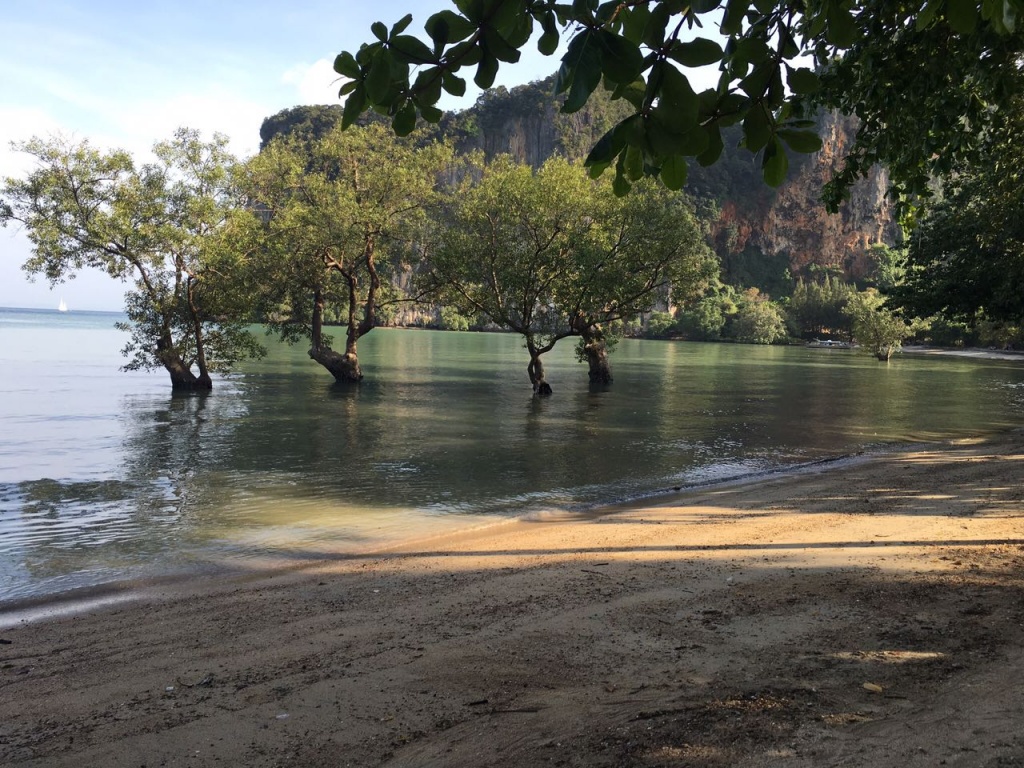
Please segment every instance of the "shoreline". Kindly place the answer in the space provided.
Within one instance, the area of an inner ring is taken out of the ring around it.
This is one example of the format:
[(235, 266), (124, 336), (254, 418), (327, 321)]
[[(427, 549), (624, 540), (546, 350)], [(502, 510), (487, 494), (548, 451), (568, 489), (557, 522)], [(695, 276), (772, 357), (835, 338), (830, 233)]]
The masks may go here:
[(275, 564), (263, 564), (251, 569), (240, 563), (214, 565), (207, 563), (200, 566), (85, 585), (61, 591), (30, 595), (0, 602), (0, 630), (19, 624), (78, 614), (93, 609), (150, 598), (161, 588), (185, 593), (208, 578), (219, 578), (226, 585), (266, 577), (279, 572), (299, 571), (318, 567), (329, 560), (379, 558), (430, 542), (479, 534), (495, 529), (524, 522), (565, 522), (590, 520), (627, 511), (639, 505), (668, 503), (699, 492), (752, 485), (762, 482), (841, 468), (857, 462), (903, 450), (945, 444), (931, 441), (918, 444), (902, 441), (791, 465), (751, 471), (741, 475), (677, 486), (659, 488), (622, 499), (606, 501), (576, 509), (537, 510), (510, 517), (481, 517), (476, 521), (443, 530), (427, 532), (391, 541), (383, 546), (338, 550), (320, 557), (312, 556), (297, 560), (286, 554), (266, 556)]
[(0, 629), (0, 764), (41, 767), (90, 765), (409, 766), (423, 765), (726, 766), (1009, 765), (1024, 759), (1024, 693), (1018, 683), (1024, 661), (1024, 430), (862, 456), (840, 466), (642, 500), (596, 516), (528, 519), (407, 544), (385, 553), (340, 556), (225, 583), (157, 586), (144, 598)]

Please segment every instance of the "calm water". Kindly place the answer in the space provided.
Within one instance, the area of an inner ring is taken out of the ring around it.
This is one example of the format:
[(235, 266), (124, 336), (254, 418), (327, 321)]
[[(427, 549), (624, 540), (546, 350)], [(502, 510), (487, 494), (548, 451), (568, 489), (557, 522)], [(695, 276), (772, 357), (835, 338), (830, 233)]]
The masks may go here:
[(273, 345), (271, 357), (224, 381), (208, 396), (172, 396), (164, 373), (121, 373), (123, 334), (113, 329), (116, 314), (0, 310), (0, 603), (120, 579), (226, 566), (234, 568), (380, 546), (390, 541), (537, 511), (574, 510), (679, 486), (748, 474), (850, 453), (866, 446), (967, 435), (1022, 424), (1024, 412), (1024, 363), (905, 356), (887, 365), (849, 351), (623, 340), (612, 357), (616, 381), (609, 391), (591, 392), (569, 344), (546, 358), (554, 398), (532, 399), (527, 380), (525, 353), (514, 336), (377, 330), (359, 343), (367, 380), (358, 388), (339, 388), (300, 348)]

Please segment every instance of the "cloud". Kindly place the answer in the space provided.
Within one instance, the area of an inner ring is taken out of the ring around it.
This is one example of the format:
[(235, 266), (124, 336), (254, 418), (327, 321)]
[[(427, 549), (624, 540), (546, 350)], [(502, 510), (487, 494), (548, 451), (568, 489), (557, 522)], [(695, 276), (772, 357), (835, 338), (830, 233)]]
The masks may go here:
[(34, 163), (32, 157), (25, 153), (15, 151), (11, 149), (11, 142), (15, 141), (19, 142), (27, 140), (34, 136), (47, 137), (68, 132), (61, 125), (43, 110), (25, 107), (0, 106), (0, 176), (21, 177), (30, 171)]
[(309, 105), (329, 105), (341, 103), (338, 96), (338, 90), (344, 80), (333, 69), (333, 61), (322, 57), (311, 65), (301, 64), (291, 68), (282, 75), (281, 81), (293, 88), (296, 94), (298, 104)]

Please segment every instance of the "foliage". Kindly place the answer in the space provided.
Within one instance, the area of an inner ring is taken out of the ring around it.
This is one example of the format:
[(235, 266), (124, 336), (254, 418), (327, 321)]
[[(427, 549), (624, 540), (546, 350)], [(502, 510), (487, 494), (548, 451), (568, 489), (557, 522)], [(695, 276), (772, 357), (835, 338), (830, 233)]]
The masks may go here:
[(870, 265), (868, 272), (865, 276), (867, 287), (875, 287), (882, 293), (890, 293), (903, 281), (906, 273), (905, 263), (907, 254), (905, 248), (892, 248), (883, 243), (875, 243), (868, 247), (867, 254)]
[(905, 281), (895, 292), (894, 300), (909, 312), (921, 315), (941, 314), (948, 319), (972, 323), (979, 319), (1017, 324), (1024, 320), (1024, 219), (1024, 147), (1020, 140), (1024, 126), (1024, 101), (1018, 100), (1012, 117), (998, 132), (991, 151), (979, 163), (962, 164), (942, 188), (942, 199), (932, 207), (909, 239)]
[(789, 300), (788, 311), (789, 318), (797, 335), (804, 336), (825, 336), (848, 335), (852, 330), (849, 316), (845, 312), (846, 306), (856, 293), (856, 289), (827, 274), (821, 282), (799, 280)]
[(887, 361), (893, 354), (901, 349), (903, 340), (913, 335), (914, 329), (901, 316), (884, 306), (885, 300), (875, 289), (870, 289), (855, 295), (848, 304), (846, 311), (852, 320), (854, 339), (868, 349), (880, 360)]
[(591, 182), (580, 168), (561, 158), (551, 158), (537, 172), (503, 157), (469, 175), (453, 199), (449, 223), (432, 258), (426, 285), (443, 303), (461, 308), (466, 314), (485, 314), (491, 321), (524, 337), (531, 361), (528, 371), (536, 389), (546, 384), (540, 358), (562, 338), (579, 335), (596, 355), (605, 354), (610, 324), (648, 312), (658, 298), (674, 294), (686, 298), (710, 277), (714, 266), (701, 231), (684, 199), (649, 184), (628, 199), (616, 199), (608, 183)]
[(698, 341), (717, 341), (723, 338), (726, 327), (739, 311), (740, 295), (731, 285), (718, 283), (708, 293), (692, 302), (684, 303), (677, 313), (676, 329), (687, 339)]
[[(311, 339), (310, 355), (341, 380), (361, 379), (356, 350), (358, 339), (380, 323), (383, 308), (400, 297), (390, 295), (389, 269), (415, 258), (415, 242), (421, 238), (426, 219), (425, 208), (435, 201), (438, 176), (452, 158), (449, 148), (435, 143), (418, 149), (412, 141), (399, 140), (378, 124), (344, 132), (338, 126), (313, 143), (300, 136), (278, 138), (247, 164), (244, 186), (257, 207), (253, 215), (261, 221), (265, 263), (264, 298), (272, 327), (288, 340)], [(325, 313), (332, 304), (344, 307), (346, 327), (346, 353), (340, 356), (331, 349), (331, 340), (322, 332)]]
[[(658, 175), (675, 190), (685, 183), (689, 160), (713, 164), (723, 150), (722, 128), (741, 123), (745, 147), (758, 155), (766, 182), (778, 186), (787, 174), (788, 151), (814, 152), (821, 144), (805, 114), (810, 103), (835, 106), (862, 119), (858, 135), (826, 199), (835, 209), (852, 183), (877, 161), (892, 167), (899, 192), (927, 194), (929, 174), (946, 171), (985, 142), (984, 128), (998, 121), (998, 108), (1009, 96), (1003, 75), (1015, 70), (1022, 43), (1016, 20), (1024, 9), (1024, 0), (927, 0), (898, 4), (875, 0), (828, 1), (810, 4), (779, 0), (710, 0), (689, 5), (671, 0), (578, 0), (570, 5), (553, 0), (455, 0), (457, 11), (443, 10), (426, 19), (424, 39), (405, 33), (413, 19), (410, 13), (390, 28), (379, 22), (372, 24), (373, 42), (337, 56), (334, 69), (348, 80), (339, 91), (346, 98), (344, 120), (349, 125), (370, 106), (390, 116), (399, 135), (412, 131), (418, 115), (434, 123), (442, 116), (436, 105), (443, 91), (458, 97), (466, 91), (461, 69), (475, 66), (474, 82), (485, 90), (492, 85), (501, 62), (514, 64), (537, 27), (539, 51), (553, 54), (563, 34), (571, 37), (554, 87), (566, 96), (563, 112), (578, 111), (600, 86), (629, 104), (633, 113), (605, 134), (592, 149), (586, 163), (595, 175), (615, 165), (615, 190), (621, 194), (644, 175)], [(696, 94), (684, 70), (714, 64), (721, 73), (718, 87)], [(686, 38), (709, 22), (728, 40), (724, 46), (710, 37)]]
[(249, 298), (249, 254), (233, 244), (244, 223), (241, 200), (232, 178), (234, 159), (226, 152), (227, 138), (218, 135), (204, 143), (195, 131), (179, 129), (172, 140), (154, 145), (155, 162), (138, 166), (126, 151), (101, 152), (85, 142), (75, 144), (60, 138), (46, 141), (36, 138), (17, 146), (36, 158), (36, 168), (24, 179), (5, 179), (3, 224), (13, 220), (24, 224), (34, 251), (24, 268), (31, 274), (42, 274), (52, 283), (59, 283), (85, 268), (99, 269), (120, 280), (131, 280), (135, 288), (127, 296), (129, 342), (124, 352), (130, 357), (126, 369), (165, 367), (175, 387), (207, 389), (211, 386), (210, 373), (228, 369), (241, 358), (263, 354), (245, 328)]
[(471, 320), (455, 308), (446, 306), (440, 307), (440, 328), (444, 330), (457, 331), (468, 331), (472, 326)]
[(664, 338), (670, 335), (676, 326), (676, 319), (671, 312), (654, 311), (647, 320), (647, 325), (646, 336), (657, 338)]
[(300, 138), (305, 141), (319, 141), (342, 123), (343, 108), (339, 105), (301, 105), (283, 110), (265, 119), (260, 126), (260, 150), (265, 149), (275, 138), (288, 136)]
[(780, 306), (756, 288), (750, 288), (743, 292), (737, 315), (733, 323), (732, 332), (737, 341), (755, 344), (771, 344), (787, 339), (785, 315)]

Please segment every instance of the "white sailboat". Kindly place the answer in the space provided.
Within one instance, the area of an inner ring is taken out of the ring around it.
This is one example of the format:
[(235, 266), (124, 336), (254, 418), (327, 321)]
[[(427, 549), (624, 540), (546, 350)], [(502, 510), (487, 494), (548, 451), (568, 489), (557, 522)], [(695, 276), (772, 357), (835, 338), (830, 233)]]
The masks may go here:
[(68, 312), (69, 310), (67, 305), (63, 297), (61, 297), (58, 307), (58, 312)]

